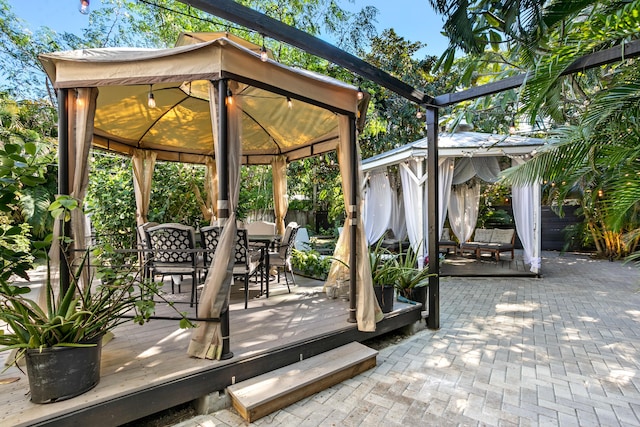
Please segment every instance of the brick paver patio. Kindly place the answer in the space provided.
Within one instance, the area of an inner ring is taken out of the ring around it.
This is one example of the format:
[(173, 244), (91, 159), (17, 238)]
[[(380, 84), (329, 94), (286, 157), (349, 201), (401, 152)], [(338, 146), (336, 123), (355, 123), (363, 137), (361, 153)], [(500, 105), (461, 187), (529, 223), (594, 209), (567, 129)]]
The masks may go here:
[[(253, 424), (259, 426), (535, 426), (640, 426), (640, 270), (632, 265), (591, 259), (587, 256), (544, 252), (542, 278), (441, 278), (441, 329), (436, 331), (426, 329), (381, 350), (376, 368), (261, 419)], [(227, 409), (185, 422), (180, 426), (233, 426), (246, 424), (233, 410)]]

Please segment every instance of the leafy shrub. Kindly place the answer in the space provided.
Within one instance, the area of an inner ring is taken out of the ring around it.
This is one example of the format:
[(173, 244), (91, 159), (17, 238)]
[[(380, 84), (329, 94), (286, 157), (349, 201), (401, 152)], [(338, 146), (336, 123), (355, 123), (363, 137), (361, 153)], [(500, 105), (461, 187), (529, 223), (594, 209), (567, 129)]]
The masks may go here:
[(323, 256), (318, 252), (314, 250), (304, 251), (293, 249), (291, 258), (293, 268), (302, 275), (313, 278), (323, 280), (327, 278), (332, 261), (330, 257)]

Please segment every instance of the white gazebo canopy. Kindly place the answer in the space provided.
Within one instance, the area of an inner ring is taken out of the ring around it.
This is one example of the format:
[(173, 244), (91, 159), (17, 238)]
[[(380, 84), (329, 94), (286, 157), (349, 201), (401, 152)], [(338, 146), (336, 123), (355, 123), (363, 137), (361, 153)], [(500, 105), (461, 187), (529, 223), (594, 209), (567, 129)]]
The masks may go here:
[[(511, 135), (502, 135), (473, 132), (459, 132), (438, 135), (438, 201), (438, 229), (441, 235), (448, 212), (452, 230), (461, 242), (468, 241), (476, 226), (480, 190), (478, 185), (461, 185), (476, 176), (486, 182), (496, 182), (500, 172), (498, 157), (508, 156), (514, 165), (523, 163), (549, 142), (545, 139)], [(428, 155), (427, 142), (425, 138), (363, 160), (363, 171), (368, 175), (368, 184), (365, 191), (365, 228), (369, 242), (377, 241), (387, 229), (391, 229), (397, 237), (403, 238), (408, 235), (412, 248), (426, 256), (428, 215), (426, 211), (426, 168), (424, 162)], [(539, 185), (512, 188), (512, 202), (517, 233), (523, 245), (525, 262), (531, 266), (531, 271), (538, 274), (540, 266), (540, 190)], [(398, 166), (402, 187), (403, 200), (398, 200), (397, 195), (392, 189), (387, 174), (387, 167)]]

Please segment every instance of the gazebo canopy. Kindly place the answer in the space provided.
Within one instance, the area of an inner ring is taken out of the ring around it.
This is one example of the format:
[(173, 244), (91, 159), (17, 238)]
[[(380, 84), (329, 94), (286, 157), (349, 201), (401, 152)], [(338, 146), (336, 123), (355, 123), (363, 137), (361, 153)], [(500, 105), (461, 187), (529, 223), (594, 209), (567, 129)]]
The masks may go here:
[[(216, 181), (217, 220), (224, 227), (209, 270), (217, 273), (207, 275), (197, 313), (200, 318), (217, 318), (220, 322), (206, 323), (195, 330), (188, 351), (190, 355), (203, 358), (220, 358), (229, 354), (228, 301), (233, 275), (229, 268), (235, 248), (237, 208), (240, 183), (240, 164), (271, 164), (274, 171), (274, 199), (277, 221), (281, 223), (286, 212), (286, 185), (282, 179), (286, 162), (336, 150), (343, 180), (345, 206), (349, 206), (349, 227), (344, 228), (335, 256), (349, 266), (351, 292), (359, 296), (350, 300), (349, 321), (357, 322), (360, 330), (373, 331), (381, 314), (372, 291), (371, 278), (358, 193), (360, 164), (356, 144), (357, 128), (363, 125), (369, 98), (355, 87), (325, 76), (285, 66), (267, 58), (263, 61), (256, 46), (227, 34), (194, 33), (181, 36), (177, 47), (166, 49), (91, 49), (43, 54), (38, 56), (58, 93), (60, 122), (59, 143), (59, 194), (73, 196), (82, 205), (87, 186), (90, 166), (88, 161), (90, 145), (132, 156), (138, 222), (146, 222), (154, 163), (158, 160), (204, 163)], [(71, 219), (71, 237), (74, 242), (84, 242), (85, 218), (81, 211), (73, 211)], [(343, 268), (341, 263), (335, 263), (334, 274)], [(148, 102), (153, 94), (156, 106)]]
[[(242, 98), (242, 162), (248, 164), (268, 164), (274, 156), (285, 155), (289, 161), (334, 150), (338, 140), (338, 114), (357, 114), (359, 128), (363, 125), (368, 100), (358, 101), (357, 88), (326, 76), (282, 65), (272, 60), (261, 61), (259, 47), (227, 33), (186, 33), (181, 35), (176, 47), (167, 49), (112, 48), (90, 49), (43, 54), (39, 57), (55, 88), (99, 87), (94, 124), (93, 145), (112, 151), (129, 154), (135, 149), (156, 151), (158, 160), (204, 163), (207, 156), (214, 156), (209, 98), (209, 81), (228, 79), (241, 83), (239, 91), (230, 95)], [(147, 102), (151, 92), (158, 106), (150, 108)]]
[[(458, 186), (476, 176), (487, 182), (496, 182), (500, 172), (498, 157), (509, 156), (514, 164), (522, 164), (547, 143), (546, 139), (472, 132), (451, 133), (438, 136), (438, 213), (437, 234), (441, 237), (447, 213), (452, 230), (461, 243), (471, 237), (476, 224), (480, 191), (480, 185)], [(365, 195), (365, 227), (369, 242), (377, 241), (389, 228), (398, 236), (408, 235), (413, 249), (427, 255), (428, 223), (429, 216), (426, 209), (428, 196), (426, 185), (428, 177), (424, 162), (428, 155), (428, 142), (425, 138), (372, 157), (363, 161), (363, 171), (369, 175), (367, 191)], [(512, 187), (514, 214), (518, 235), (523, 245), (525, 262), (531, 265), (531, 270), (537, 273), (540, 265), (540, 203), (539, 186)], [(403, 190), (401, 201), (391, 187), (386, 173), (388, 166), (400, 165), (398, 169)]]
[[(459, 132), (447, 134), (443, 133), (438, 136), (438, 154), (440, 158), (454, 157), (521, 156), (531, 155), (548, 143), (547, 139), (529, 137), (514, 135), (504, 135), (475, 132)], [(396, 148), (363, 160), (363, 172), (394, 165), (412, 158), (427, 157), (427, 137)]]

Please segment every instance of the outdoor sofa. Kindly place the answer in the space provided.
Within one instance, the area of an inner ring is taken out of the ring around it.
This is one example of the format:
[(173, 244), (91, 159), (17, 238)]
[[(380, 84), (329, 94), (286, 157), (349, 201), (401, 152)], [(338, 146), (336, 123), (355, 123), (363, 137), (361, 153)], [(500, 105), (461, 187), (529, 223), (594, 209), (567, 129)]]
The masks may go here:
[(494, 256), (498, 262), (500, 259), (500, 253), (505, 252), (511, 252), (511, 259), (514, 259), (515, 233), (515, 229), (486, 229), (480, 228), (475, 230), (473, 240), (460, 244), (460, 255), (470, 252), (475, 254), (476, 258), (480, 258), (483, 253), (489, 253)]

